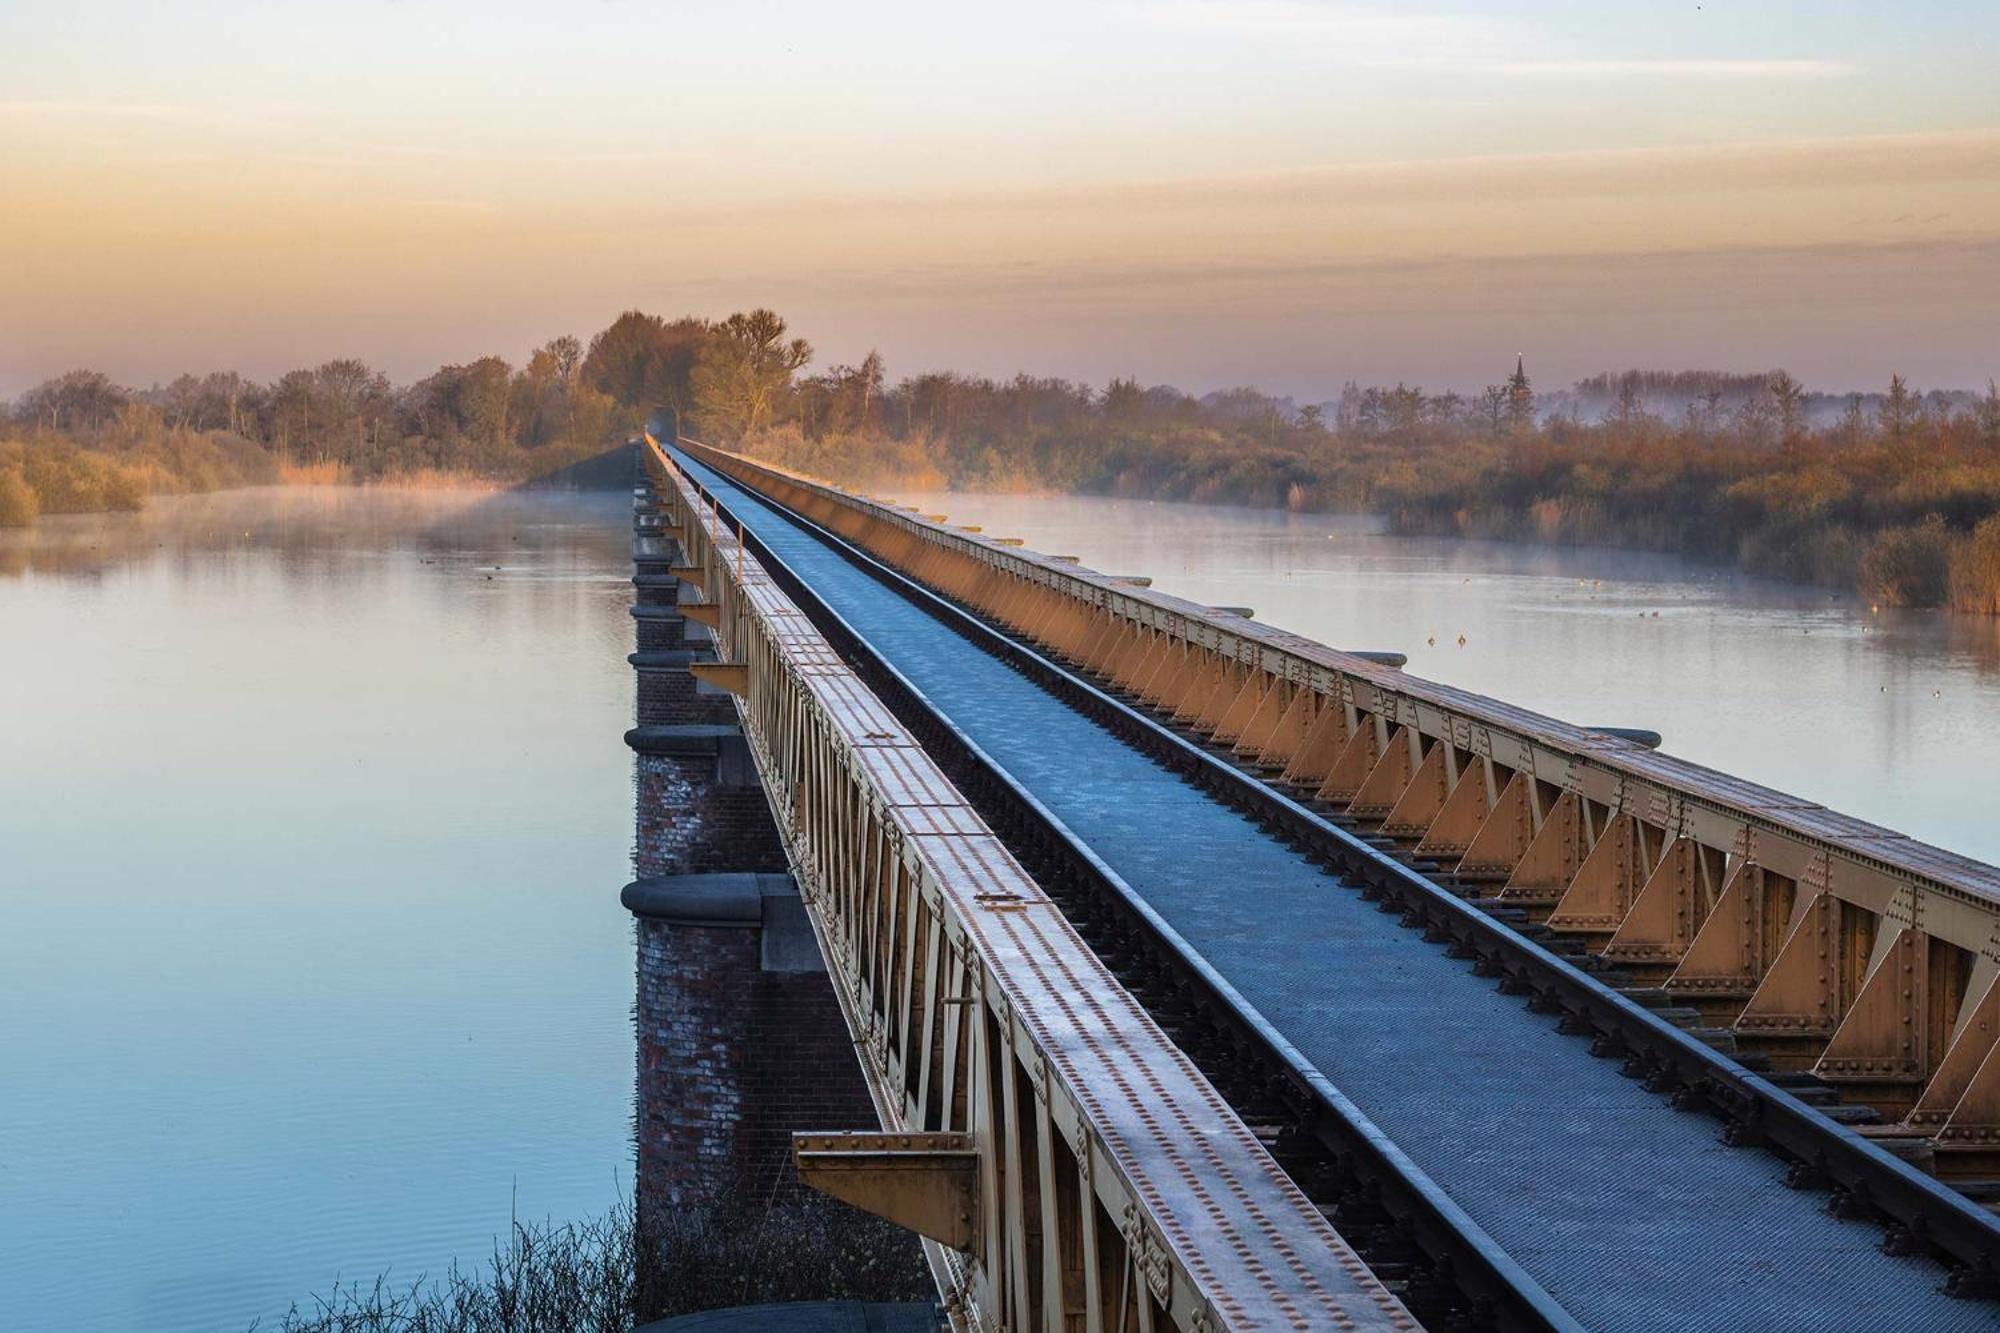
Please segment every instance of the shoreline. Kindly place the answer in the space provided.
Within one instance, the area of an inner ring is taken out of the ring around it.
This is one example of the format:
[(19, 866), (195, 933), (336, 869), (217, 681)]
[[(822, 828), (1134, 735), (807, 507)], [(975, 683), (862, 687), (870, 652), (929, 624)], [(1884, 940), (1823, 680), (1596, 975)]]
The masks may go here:
[(960, 488), (902, 484), (894, 481), (873, 481), (865, 492), (860, 485), (847, 488), (875, 496), (988, 495), (1015, 498), (1095, 499), (1190, 506), (1206, 509), (1235, 509), (1303, 517), (1368, 518), (1381, 524), (1381, 535), (1419, 540), (1432, 539), (1501, 544), (1530, 550), (1653, 554), (1683, 560), (1695, 566), (1791, 588), (1824, 591), (1880, 607), (1990, 619), (2000, 612), (1953, 605), (1948, 599), (1933, 603), (1908, 603), (1866, 588), (1858, 578), (1831, 580), (1790, 577), (1741, 558), (1715, 558), (1701, 551), (1647, 543), (1621, 543), (1614, 541), (1562, 541), (1500, 530), (1468, 531), (1454, 524), (1434, 525), (1418, 521), (1411, 515), (1372, 510), (1261, 504), (1237, 500), (1205, 499), (1084, 490), (1066, 490), (1055, 487)]

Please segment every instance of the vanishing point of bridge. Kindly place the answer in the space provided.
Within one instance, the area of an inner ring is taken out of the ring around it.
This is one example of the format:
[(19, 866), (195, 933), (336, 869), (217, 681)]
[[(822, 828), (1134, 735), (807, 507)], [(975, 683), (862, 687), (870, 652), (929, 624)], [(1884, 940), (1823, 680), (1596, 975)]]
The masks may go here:
[[(1395, 654), (1340, 651), (1150, 587), (688, 441), (648, 440), (637, 506), (642, 878), (626, 895), (641, 920), (641, 1207), (672, 1208), (768, 1149), (741, 1122), (786, 1120), (795, 1178), (919, 1232), (955, 1327), (1015, 1332), (1251, 1329), (1960, 1330), (2000, 1323), (2000, 870), (1658, 752), (1644, 733), (1577, 727), (1403, 674)], [(830, 1025), (859, 1058), (859, 1092), (843, 1104), (787, 1026)]]

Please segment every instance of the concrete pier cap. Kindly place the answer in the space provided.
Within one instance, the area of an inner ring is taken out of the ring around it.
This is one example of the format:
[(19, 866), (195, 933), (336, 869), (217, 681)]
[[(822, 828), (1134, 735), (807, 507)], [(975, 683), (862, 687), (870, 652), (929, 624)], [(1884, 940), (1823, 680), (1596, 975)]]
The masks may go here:
[(767, 973), (806, 973), (826, 970), (795, 881), (788, 873), (727, 872), (678, 874), (639, 879), (627, 884), (620, 895), (621, 904), (637, 917), (679, 925), (762, 930), (760, 969)]
[(679, 723), (635, 726), (624, 734), (629, 747), (641, 755), (693, 759), (712, 758), (716, 765), (714, 779), (719, 786), (729, 787), (757, 785), (759, 780), (748, 744), (739, 726), (721, 723)]

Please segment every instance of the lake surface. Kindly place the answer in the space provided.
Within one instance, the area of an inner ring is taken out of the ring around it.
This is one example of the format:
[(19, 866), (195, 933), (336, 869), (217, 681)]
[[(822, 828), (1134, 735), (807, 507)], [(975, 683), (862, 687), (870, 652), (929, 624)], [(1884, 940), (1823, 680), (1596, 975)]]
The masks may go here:
[(1667, 556), (1609, 550), (1386, 536), (1375, 519), (1109, 499), (930, 492), (899, 495), (902, 501), (1053, 554), (1072, 554), (1105, 573), (1152, 576), (1160, 590), (1216, 605), (1251, 606), (1262, 620), (1341, 648), (1405, 651), (1413, 674), (1485, 693), (1579, 724), (1643, 727), (1663, 733), (1665, 751), (1767, 784), (1985, 860), (2000, 859), (2000, 618), (1873, 610), (1856, 597), (1769, 582)]
[[(631, 841), (628, 499), (301, 489), (159, 501), (143, 516), (56, 519), (0, 540), (0, 1325), (30, 1329), (236, 1331), (340, 1280), (408, 1279), (486, 1256), (511, 1217), (567, 1219), (599, 1214), (629, 1189), (632, 962), (628, 921), (617, 905)], [(1406, 650), (1413, 671), (1586, 723), (1656, 727), (1672, 750), (1988, 859), (2000, 858), (2000, 622), (1933, 614), (1875, 614), (1854, 599), (1747, 579), (1660, 556), (1383, 537), (1369, 520), (1107, 500), (926, 494), (923, 507), (1210, 603), (1254, 606), (1264, 619), (1344, 647)]]
[(620, 737), (631, 716), (629, 498), (298, 489), (156, 501), (143, 516), (52, 518), (30, 533), (0, 532), (0, 1327), (28, 1330), (239, 1330), (341, 1280), (414, 1277), (485, 1256), (511, 1219), (597, 1215), (630, 1189), (632, 952), (617, 894), (629, 872), (632, 760)]

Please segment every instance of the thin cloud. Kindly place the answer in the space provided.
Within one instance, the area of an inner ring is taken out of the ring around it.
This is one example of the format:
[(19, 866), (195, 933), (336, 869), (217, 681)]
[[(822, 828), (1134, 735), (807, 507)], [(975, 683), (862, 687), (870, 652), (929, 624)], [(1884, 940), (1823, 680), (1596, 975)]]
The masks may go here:
[(169, 104), (104, 102), (80, 100), (38, 99), (0, 100), (0, 115), (29, 116), (129, 118), (170, 118), (191, 116), (197, 114), (190, 108)]
[[(1007, 189), (804, 193), (758, 204), (755, 216), (829, 220), (877, 214), (941, 217), (964, 213), (989, 221), (1011, 215), (1100, 217), (1110, 209), (1129, 219), (1144, 212), (1197, 209), (1274, 217), (1289, 209), (1370, 205), (1427, 209), (1451, 200), (1544, 200), (1582, 195), (1603, 197), (1680, 196), (1712, 191), (1878, 188), (1903, 199), (1911, 189), (1965, 184), (1991, 192), (2000, 182), (2000, 130), (1977, 130), (1378, 161), (1266, 172)], [(649, 214), (649, 225), (741, 227), (748, 215), (740, 207), (676, 207)], [(2000, 237), (2000, 208), (1973, 218), (1981, 234)], [(1885, 214), (1851, 218), (1854, 227), (1886, 222)]]
[(1164, 0), (1141, 11), (1149, 23), (1168, 30), (1317, 44), (1323, 56), (1346, 66), (1407, 72), (1548, 79), (1634, 79), (1709, 81), (1826, 79), (1855, 73), (1851, 62), (1812, 58), (1628, 58), (1578, 55), (1546, 57), (1525, 46), (1523, 28), (1471, 15), (1414, 12), (1294, 0)]
[(1182, 31), (1293, 39), (1306, 36), (1339, 40), (1341, 53), (1358, 61), (1417, 58), (1444, 48), (1453, 55), (1471, 56), (1504, 38), (1507, 30), (1491, 20), (1461, 15), (1405, 12), (1356, 6), (1311, 4), (1298, 0), (1167, 0), (1144, 7), (1144, 17), (1156, 26)]
[(961, 300), (1038, 308), (1075, 307), (1097, 315), (1119, 310), (1178, 308), (1320, 309), (1430, 319), (1471, 308), (1511, 311), (1532, 307), (1586, 309), (1598, 319), (1607, 282), (1657, 308), (1692, 305), (1713, 310), (1768, 309), (1773, 291), (1786, 290), (1790, 309), (1887, 299), (1911, 282), (1976, 314), (1981, 293), (1991, 292), (2000, 241), (1947, 239), (1870, 243), (1735, 245), (1522, 255), (1445, 255), (1392, 259), (1301, 257), (1254, 261), (1218, 257), (1171, 261), (1097, 260), (1023, 264), (958, 262), (818, 269), (790, 280), (831, 297), (863, 290), (886, 302)]
[(1755, 79), (1818, 79), (1840, 77), (1855, 73), (1856, 67), (1849, 62), (1814, 59), (1575, 59), (1571, 60), (1533, 60), (1472, 63), (1456, 62), (1444, 67), (1457, 71), (1528, 77), (1561, 78), (1648, 78), (1708, 80)]

